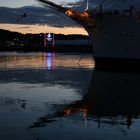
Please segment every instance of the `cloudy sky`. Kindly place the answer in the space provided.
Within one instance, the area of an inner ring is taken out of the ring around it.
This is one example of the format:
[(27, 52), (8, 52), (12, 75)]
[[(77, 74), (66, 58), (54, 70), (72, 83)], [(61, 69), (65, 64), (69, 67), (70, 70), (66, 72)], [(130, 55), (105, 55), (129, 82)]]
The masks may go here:
[[(39, 4), (34, 0), (0, 0), (0, 6), (3, 7), (21, 7), (29, 5), (34, 5)], [(21, 1), (22, 1), (22, 2), (21, 3)]]
[[(75, 22), (70, 19), (63, 14), (59, 13), (41, 5), (37, 0), (0, 0), (0, 29), (6, 29), (14, 31), (16, 31), (24, 33), (29, 32), (29, 33), (40, 32), (44, 31), (45, 32), (51, 31), (52, 32), (69, 34), (74, 33), (72, 34), (78, 33), (83, 34), (87, 34), (85, 30), (79, 25)], [(86, 7), (86, 2), (87, 0), (50, 0), (53, 2), (64, 6), (67, 5), (67, 6), (72, 4), (78, 9), (78, 8), (84, 10)], [(89, 0), (89, 8), (93, 8), (98, 3), (103, 0)], [(140, 0), (125, 0), (127, 1), (133, 5), (138, 8), (140, 7)], [(21, 20), (17, 23), (18, 18), (20, 18), (26, 11), (27, 16)], [(106, 5), (109, 5), (113, 0), (106, 0)], [(77, 5), (80, 7), (76, 7)], [(118, 1), (120, 0), (115, 0)]]
[[(31, 33), (50, 32), (55, 33), (74, 34), (83, 34), (87, 35), (87, 32), (79, 25), (75, 22), (70, 19), (63, 14), (43, 6), (43, 5), (36, 0), (22, 0), (22, 3), (21, 0), (0, 0), (0, 29), (5, 29), (13, 31), (16, 31), (24, 33)], [(65, 4), (64, 0), (54, 0), (52, 1), (58, 4)], [(26, 11), (27, 16), (18, 22), (17, 21)], [(73, 3), (78, 2), (78, 0), (69, 0), (69, 3)]]
[[(29, 6), (33, 5), (36, 6), (34, 5), (38, 6), (40, 5), (37, 0), (0, 0), (0, 7), (18, 7)], [(87, 0), (49, 0), (51, 1), (58, 4), (72, 3), (76, 4), (74, 3), (81, 3), (81, 5), (85, 5), (83, 4), (86, 3)], [(129, 3), (132, 3), (135, 7), (139, 7), (140, 6), (139, 2), (140, 4), (140, 0), (125, 0), (126, 1)], [(104, 0), (88, 0), (90, 4), (102, 1)], [(105, 0), (109, 3), (110, 3), (115, 0), (107, 0)], [(116, 0), (116, 1), (120, 1), (118, 0)], [(123, 0), (121, 0), (123, 1), (125, 1)]]
[[(4, 6), (9, 7), (21, 7), (31, 5), (38, 5), (40, 4), (36, 1), (38, 0), (0, 0), (0, 6), (2, 6), (6, 7)], [(75, 3), (81, 1), (81, 2), (85, 0), (67, 0), (67, 3), (66, 0), (49, 0), (51, 1), (58, 4), (69, 3)]]

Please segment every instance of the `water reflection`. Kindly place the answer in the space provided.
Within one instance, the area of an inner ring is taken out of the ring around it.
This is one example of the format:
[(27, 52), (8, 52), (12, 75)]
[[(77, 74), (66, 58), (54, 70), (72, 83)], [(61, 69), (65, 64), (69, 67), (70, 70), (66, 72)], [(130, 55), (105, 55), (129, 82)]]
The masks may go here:
[[(42, 127), (49, 126), (50, 123), (55, 124), (53, 123), (60, 120), (57, 118), (66, 118), (71, 119), (76, 122), (80, 121), (80, 122), (85, 124), (85, 129), (86, 127), (90, 133), (92, 127), (93, 128), (95, 132), (99, 132), (94, 128), (95, 126), (91, 126), (92, 122), (93, 121), (94, 121), (93, 125), (97, 124), (97, 128), (101, 128), (100, 129), (105, 131), (106, 130), (110, 131), (113, 136), (117, 136), (119, 140), (125, 138), (120, 135), (118, 136), (118, 131), (121, 131), (124, 136), (128, 135), (129, 134), (128, 138), (139, 139), (140, 137), (139, 133), (137, 133), (140, 126), (140, 122), (139, 118), (140, 114), (140, 110), (139, 108), (140, 104), (139, 99), (140, 101), (140, 94), (139, 96), (140, 90), (140, 86), (139, 82), (140, 78), (140, 74), (117, 73), (94, 70), (93, 75), (91, 79), (90, 87), (87, 93), (80, 99), (82, 100), (77, 100), (76, 102), (65, 105), (61, 111), (55, 110), (55, 113), (39, 117), (38, 120), (28, 127), (31, 129)], [(93, 135), (89, 135), (89, 139), (93, 139)], [(103, 134), (106, 138), (112, 138)], [(119, 130), (114, 129), (114, 125), (117, 129), (119, 126)], [(99, 139), (102, 139), (102, 137), (98, 136)], [(70, 121), (67, 125), (71, 125)], [(132, 132), (134, 132), (135, 136), (134, 136)], [(130, 129), (132, 131), (127, 131)], [(98, 135), (100, 134), (95, 134)]]
[[(89, 55), (83, 57), (80, 62), (80, 67), (78, 63), (81, 55), (56, 54), (46, 55), (38, 53), (40, 54), (24, 54), (17, 56), (16, 61), (14, 61), (13, 57), (8, 54), (6, 57), (1, 55), (2, 57), (0, 64), (1, 69), (0, 72), (0, 122), (1, 124), (0, 129), (6, 128), (0, 135), (2, 139), (6, 140), (9, 138), (6, 134), (8, 131), (10, 136), (12, 135), (11, 139), (17, 139), (22, 135), (24, 139), (34, 139), (38, 140), (47, 139), (85, 139), (89, 140), (94, 139), (107, 139), (114, 140), (114, 137), (119, 140), (124, 139), (132, 140), (131, 139), (139, 140), (140, 136), (139, 132), (140, 126), (140, 108), (139, 110), (140, 102), (140, 83), (139, 85), (140, 78), (140, 74), (120, 72), (101, 71), (95, 68), (93, 71), (94, 65), (93, 61)], [(87, 78), (90, 82), (90, 85), (87, 84)], [(49, 56), (49, 67), (47, 62)], [(3, 65), (4, 62), (7, 65)], [(33, 58), (31, 62), (31, 58)]]
[[(20, 68), (27, 69), (31, 68), (36, 69), (34, 68), (39, 69), (46, 68), (48, 69), (60, 68), (64, 67), (69, 68), (79, 68), (79, 67), (78, 63), (80, 58), (82, 54), (69, 54), (63, 53), (65, 54), (55, 53), (21, 53), (13, 52), (15, 53), (7, 52), (8, 53), (3, 52), (5, 53), (0, 53), (0, 69), (22, 69)], [(80, 66), (83, 68), (93, 68), (94, 66), (94, 62), (91, 55), (85, 55), (82, 58), (81, 62), (80, 60)]]
[[(100, 127), (100, 123), (108, 123), (114, 125), (114, 124), (118, 124), (117, 122), (119, 119), (119, 124), (122, 125), (127, 125), (128, 129), (132, 124), (132, 118), (136, 118), (139, 117), (140, 113), (140, 109), (138, 108), (140, 105), (140, 94), (139, 96), (140, 90), (140, 86), (139, 82), (140, 78), (140, 74), (133, 74), (106, 72), (102, 71), (94, 70), (92, 78), (90, 83), (90, 87), (87, 94), (85, 95), (84, 95), (82, 99), (75, 102), (66, 106), (63, 111), (59, 112), (57, 112), (48, 117), (48, 116), (41, 117), (38, 122), (34, 123), (31, 127), (38, 127), (43, 124), (44, 127), (46, 123), (49, 123), (48, 119), (53, 118), (66, 116), (65, 117), (71, 116), (77, 113), (82, 114), (83, 118), (90, 119), (93, 117), (99, 124), (98, 124)], [(104, 121), (104, 117), (106, 117), (108, 121)]]
[(90, 117), (99, 118), (98, 123), (102, 122), (102, 118), (105, 117), (109, 118), (114, 117), (120, 116), (122, 119), (123, 120), (124, 117), (124, 122), (119, 123), (121, 124), (125, 124), (129, 127), (132, 123), (132, 118), (139, 117), (140, 113), (140, 109), (138, 107), (140, 104), (139, 99), (140, 101), (140, 94), (139, 96), (140, 90), (140, 86), (139, 82), (140, 78), (140, 74), (117, 73), (109, 72), (94, 70), (93, 75), (88, 93), (84, 96), (82, 100), (77, 102), (74, 104), (68, 106), (64, 111), (64, 115), (71, 115), (76, 112), (82, 112), (83, 116)]
[[(52, 114), (57, 110), (62, 110), (68, 103), (73, 102), (81, 98), (83, 93), (83, 90), (87, 90), (87, 84), (85, 81), (85, 76), (83, 76), (83, 70), (88, 79), (91, 76), (94, 65), (91, 55), (85, 55), (79, 63), (79, 59), (81, 56), (81, 54), (70, 54), (72, 55), (64, 54), (56, 54), (34, 53), (15, 53), (17, 52), (11, 53), (12, 52), (5, 53), (5, 52), (0, 54), (0, 125), (1, 123), (0, 130), (1, 130), (0, 135), (0, 139), (8, 140), (10, 135), (11, 140), (19, 139), (35, 139), (28, 132), (28, 127), (40, 116)], [(47, 63), (49, 58), (49, 64)], [(84, 62), (88, 62), (85, 65)]]
[(55, 55), (54, 57), (54, 52), (50, 53), (44, 53), (44, 61), (46, 61), (47, 68), (50, 69), (54, 69), (54, 61), (55, 57), (54, 59)]

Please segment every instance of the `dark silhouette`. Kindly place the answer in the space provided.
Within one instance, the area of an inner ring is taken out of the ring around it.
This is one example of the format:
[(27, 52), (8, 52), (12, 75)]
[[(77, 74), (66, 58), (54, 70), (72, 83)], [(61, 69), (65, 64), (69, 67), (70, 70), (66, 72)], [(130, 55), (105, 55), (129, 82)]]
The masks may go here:
[[(62, 117), (66, 117), (71, 116), (76, 113), (82, 113), (83, 118), (86, 119), (90, 118), (94, 118), (94, 120), (98, 122), (98, 126), (99, 128), (101, 123), (109, 123), (112, 125), (117, 124), (117, 118), (115, 121), (115, 117), (120, 116), (122, 116), (122, 121), (118, 124), (120, 125), (126, 125), (129, 129), (132, 124), (132, 119), (140, 115), (140, 109), (138, 109), (140, 102), (139, 103), (140, 98), (139, 91), (140, 93), (139, 83), (140, 75), (138, 74), (116, 73), (111, 72), (99, 71), (95, 69), (95, 70), (91, 79), (90, 86), (88, 92), (82, 99), (68, 105), (64, 106), (63, 110), (59, 110), (52, 114), (41, 117), (34, 123), (30, 126), (30, 128), (46, 126), (48, 123), (52, 123), (53, 121), (57, 121), (57, 118)], [(102, 121), (102, 117), (106, 117), (110, 120), (107, 122)], [(110, 118), (114, 118), (113, 120)]]
[(27, 15), (26, 11), (22, 16), (17, 19), (17, 22), (20, 22), (21, 19), (26, 17)]

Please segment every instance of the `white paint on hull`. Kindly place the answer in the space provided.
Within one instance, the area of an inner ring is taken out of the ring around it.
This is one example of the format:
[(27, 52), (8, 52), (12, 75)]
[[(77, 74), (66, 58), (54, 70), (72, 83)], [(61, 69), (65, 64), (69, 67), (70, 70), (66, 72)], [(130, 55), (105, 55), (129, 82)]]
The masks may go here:
[(97, 16), (96, 20), (97, 24), (96, 26), (95, 33), (91, 32), (90, 33), (91, 36), (93, 36), (93, 53), (94, 57), (114, 58), (121, 58), (136, 59), (140, 59), (140, 19), (137, 18), (133, 16), (116, 15), (112, 15), (106, 14), (107, 15), (102, 15), (102, 17), (98, 18)]

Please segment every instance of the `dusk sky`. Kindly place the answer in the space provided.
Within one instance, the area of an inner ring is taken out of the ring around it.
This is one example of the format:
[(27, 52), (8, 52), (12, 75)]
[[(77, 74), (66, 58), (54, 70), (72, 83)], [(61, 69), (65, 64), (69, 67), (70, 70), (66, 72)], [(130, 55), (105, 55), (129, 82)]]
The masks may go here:
[[(44, 9), (44, 6), (36, 0), (22, 0), (22, 2), (19, 0), (0, 0), (0, 29), (7, 29), (12, 31), (16, 31), (24, 33), (31, 33), (50, 32), (54, 33), (73, 34), (83, 34), (87, 35), (87, 32), (79, 25), (78, 24), (67, 17), (65, 15), (52, 10), (46, 7)], [(16, 23), (17, 19), (26, 12), (27, 13), (27, 17), (22, 19), (19, 23)], [(63, 4), (64, 2), (64, 0), (54, 0), (52, 1), (58, 4)], [(70, 3), (78, 2), (78, 0), (69, 0)]]
[[(38, 32), (42, 32), (42, 31), (46, 32), (49, 31), (59, 33), (69, 34), (74, 33), (72, 34), (78, 33), (83, 34), (87, 34), (87, 32), (79, 25), (75, 22), (68, 18), (64, 15), (55, 11), (53, 11), (50, 9), (46, 7), (45, 8), (36, 0), (22, 0), (22, 3), (21, 0), (0, 0), (0, 29), (8, 29), (14, 31), (18, 31), (24, 33), (29, 32), (33, 33), (37, 31)], [(73, 3), (75, 7), (76, 4), (80, 5), (80, 8), (84, 10), (85, 7), (86, 9), (86, 0), (66, 0), (68, 1), (62, 0), (50, 0), (53, 2), (62, 5), (66, 5), (70, 3)], [(133, 3), (131, 4), (138, 8), (140, 7), (140, 0), (128, 0), (129, 3)], [(89, 7), (93, 7), (96, 6), (96, 2), (102, 0), (89, 0)], [(21, 20), (20, 23), (16, 23), (17, 19), (26, 12), (27, 12), (27, 17)], [(105, 0), (108, 1), (108, 6), (112, 0)], [(72, 29), (75, 28), (75, 30)]]
[[(22, 0), (22, 3), (21, 0), (0, 0), (0, 7), (21, 7), (26, 6), (37, 5), (41, 5), (36, 1), (38, 0)], [(75, 3), (79, 2), (83, 3), (87, 1), (85, 0), (49, 0), (51, 1), (58, 4), (69, 3)], [(140, 1), (138, 0), (125, 0), (128, 1), (130, 3), (131, 3), (137, 7), (138, 6), (139, 8), (139, 5)], [(99, 2), (102, 0), (89, 0), (89, 3), (95, 2)], [(106, 0), (106, 1), (111, 2), (110, 0)]]
[[(36, 1), (38, 0), (22, 0), (22, 3), (21, 0), (0, 0), (0, 6), (9, 7), (20, 7), (32, 5), (41, 5)], [(59, 4), (65, 3), (67, 1), (63, 0), (50, 0), (53, 2)], [(73, 3), (81, 1), (85, 1), (83, 0), (67, 0), (68, 3), (72, 3), (73, 1)]]

